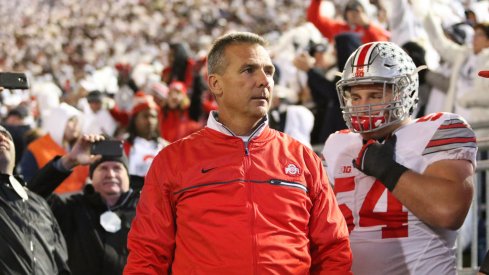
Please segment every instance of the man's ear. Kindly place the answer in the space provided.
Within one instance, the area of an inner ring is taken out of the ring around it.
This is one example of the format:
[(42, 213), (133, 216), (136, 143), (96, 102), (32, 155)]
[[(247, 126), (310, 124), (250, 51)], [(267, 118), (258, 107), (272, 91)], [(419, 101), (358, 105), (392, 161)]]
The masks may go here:
[(222, 93), (222, 89), (220, 80), (220, 76), (216, 74), (210, 74), (208, 77), (208, 86), (212, 94), (216, 97), (220, 96)]

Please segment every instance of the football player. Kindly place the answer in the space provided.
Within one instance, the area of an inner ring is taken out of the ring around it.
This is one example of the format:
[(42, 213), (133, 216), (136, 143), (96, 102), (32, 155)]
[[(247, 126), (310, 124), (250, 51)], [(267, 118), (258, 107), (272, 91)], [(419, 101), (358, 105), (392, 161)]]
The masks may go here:
[(349, 58), (337, 87), (343, 116), (349, 129), (330, 135), (323, 149), (326, 167), (339, 204), (348, 225), (353, 256), (353, 274), (456, 274), (455, 251), (456, 230), (462, 225), (469, 209), (474, 191), (471, 179), (475, 170), (477, 146), (474, 132), (461, 116), (451, 113), (434, 113), (418, 119), (411, 118), (418, 100), (418, 70), (411, 58), (398, 46), (389, 42), (375, 42), (361, 45)]

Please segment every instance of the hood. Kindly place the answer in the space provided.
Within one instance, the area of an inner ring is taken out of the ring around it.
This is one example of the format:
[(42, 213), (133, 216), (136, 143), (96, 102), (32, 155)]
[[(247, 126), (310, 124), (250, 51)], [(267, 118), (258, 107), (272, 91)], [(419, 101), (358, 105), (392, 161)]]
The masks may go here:
[(65, 103), (61, 103), (58, 107), (52, 108), (49, 114), (45, 118), (42, 122), (42, 129), (46, 132), (50, 134), (50, 135), (57, 144), (61, 146), (66, 126), (69, 119), (75, 116), (77, 116), (80, 121), (80, 125), (82, 125), (82, 113), (77, 109)]
[(314, 116), (310, 110), (303, 106), (299, 105), (291, 105), (287, 107), (286, 121), (285, 124), (284, 133), (288, 134), (299, 141), (303, 144), (310, 148), (312, 147), (310, 143), (310, 135), (313, 128), (314, 122)]

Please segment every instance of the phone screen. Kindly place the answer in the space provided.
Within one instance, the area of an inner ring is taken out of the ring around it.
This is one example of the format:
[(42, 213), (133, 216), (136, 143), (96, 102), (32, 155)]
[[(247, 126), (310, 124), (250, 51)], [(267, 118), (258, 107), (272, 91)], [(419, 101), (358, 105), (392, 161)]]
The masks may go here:
[(0, 86), (6, 89), (28, 89), (29, 87), (27, 77), (24, 73), (8, 72), (0, 72)]
[(91, 149), (91, 154), (96, 155), (101, 154), (99, 155), (105, 156), (118, 157), (122, 156), (123, 152), (123, 146), (121, 141), (117, 140), (104, 140), (92, 144)]

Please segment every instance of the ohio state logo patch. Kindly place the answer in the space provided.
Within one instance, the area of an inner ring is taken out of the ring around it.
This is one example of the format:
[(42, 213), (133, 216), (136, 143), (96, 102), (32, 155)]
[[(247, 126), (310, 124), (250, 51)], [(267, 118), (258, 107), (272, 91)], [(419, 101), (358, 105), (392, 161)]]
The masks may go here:
[(300, 169), (294, 164), (289, 164), (285, 167), (284, 171), (286, 175), (295, 176), (301, 175), (300, 174)]

